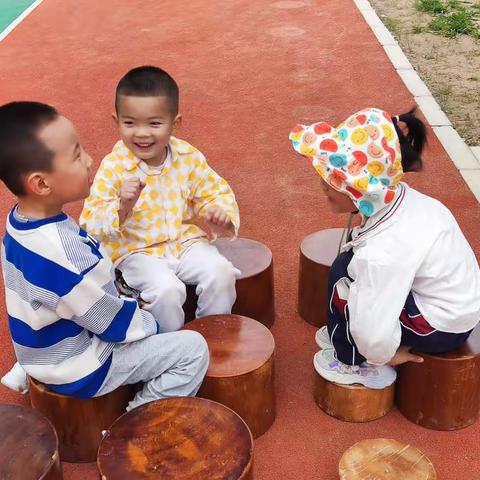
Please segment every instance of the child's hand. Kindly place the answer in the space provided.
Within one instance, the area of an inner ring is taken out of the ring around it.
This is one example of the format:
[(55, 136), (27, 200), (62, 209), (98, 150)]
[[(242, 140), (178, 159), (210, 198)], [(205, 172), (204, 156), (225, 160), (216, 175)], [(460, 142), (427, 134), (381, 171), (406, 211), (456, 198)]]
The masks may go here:
[(424, 361), (423, 357), (411, 353), (410, 350), (411, 347), (405, 346), (400, 346), (394, 356), (387, 364), (391, 366), (396, 366), (411, 361), (417, 363), (421, 363)]
[(119, 215), (120, 225), (124, 222), (126, 218), (133, 208), (146, 184), (137, 177), (133, 177), (125, 181), (122, 185), (120, 191), (120, 198)]
[(209, 240), (214, 241), (219, 236), (231, 236), (233, 233), (234, 227), (227, 213), (225, 213), (221, 208), (208, 208), (203, 216), (194, 218), (190, 223), (196, 224), (200, 228), (206, 233)]

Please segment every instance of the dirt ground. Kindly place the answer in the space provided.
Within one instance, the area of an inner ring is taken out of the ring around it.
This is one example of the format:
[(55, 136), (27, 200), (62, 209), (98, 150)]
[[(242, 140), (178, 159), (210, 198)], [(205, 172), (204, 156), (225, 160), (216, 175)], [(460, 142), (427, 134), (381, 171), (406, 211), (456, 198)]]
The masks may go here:
[[(446, 113), (454, 126), (467, 143), (472, 146), (480, 145), (480, 41), (472, 36), (460, 35), (455, 38), (448, 38), (426, 31), (432, 16), (426, 13), (418, 12), (415, 8), (415, 0), (370, 0), (371, 5), (399, 43), (412, 64)], [(480, 3), (474, 1), (468, 3)]]

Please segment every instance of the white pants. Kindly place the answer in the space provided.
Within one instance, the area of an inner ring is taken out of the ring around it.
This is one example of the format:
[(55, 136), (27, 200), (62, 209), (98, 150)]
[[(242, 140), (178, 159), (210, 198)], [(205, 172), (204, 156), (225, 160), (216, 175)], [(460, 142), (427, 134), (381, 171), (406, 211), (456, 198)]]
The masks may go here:
[(197, 332), (186, 330), (185, 331), (154, 335), (141, 340), (125, 344), (117, 344), (114, 349), (112, 363), (106, 378), (103, 384), (95, 396), (107, 394), (122, 385), (144, 382), (143, 388), (136, 395), (127, 407), (127, 411), (146, 403), (159, 399), (180, 396), (194, 396), (200, 387), (209, 364), (209, 356), (207, 343), (201, 335)]
[(215, 246), (207, 243), (200, 242), (192, 245), (178, 258), (169, 257), (159, 258), (140, 253), (131, 254), (124, 260), (118, 266), (126, 283), (141, 292), (141, 296), (146, 304), (143, 308), (151, 312), (159, 324), (161, 332), (169, 332), (179, 330), (184, 325), (184, 313), (182, 308), (186, 298), (186, 289), (185, 284), (197, 285), (198, 304), (196, 312), (197, 317), (216, 314), (229, 314), (236, 299), (235, 280), (240, 272), (224, 257), (220, 254)]

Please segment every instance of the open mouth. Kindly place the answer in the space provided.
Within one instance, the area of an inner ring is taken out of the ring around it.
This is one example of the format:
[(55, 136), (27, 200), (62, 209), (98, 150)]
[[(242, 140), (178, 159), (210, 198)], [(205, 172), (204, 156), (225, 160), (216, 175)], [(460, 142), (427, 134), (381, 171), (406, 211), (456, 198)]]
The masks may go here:
[(154, 144), (154, 142), (134, 142), (135, 146), (141, 150), (147, 150), (151, 148)]

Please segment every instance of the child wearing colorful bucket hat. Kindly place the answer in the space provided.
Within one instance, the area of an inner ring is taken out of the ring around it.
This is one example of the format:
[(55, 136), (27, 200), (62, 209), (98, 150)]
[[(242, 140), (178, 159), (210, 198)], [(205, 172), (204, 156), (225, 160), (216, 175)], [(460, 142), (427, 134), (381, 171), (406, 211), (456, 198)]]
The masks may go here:
[(404, 172), (421, 170), (421, 154), (426, 142), (426, 128), (413, 111), (394, 117), (379, 109), (369, 108), (352, 115), (335, 128), (322, 121), (309, 126), (296, 125), (289, 135), (294, 149), (309, 160), (325, 182), (323, 186), (334, 211), (361, 215), (360, 225), (347, 233), (347, 241), (332, 265), (329, 276), (329, 298), (327, 326), (317, 332), (316, 339), (321, 349), (314, 357), (314, 365), (318, 373), (328, 380), (345, 384), (360, 383), (371, 388), (383, 388), (394, 382), (396, 375), (393, 366), (409, 361), (422, 362), (422, 357), (411, 352), (439, 353), (454, 349), (463, 343), (480, 320), (480, 270), (474, 254), (450, 211), (438, 201), (415, 190), (402, 181)]

